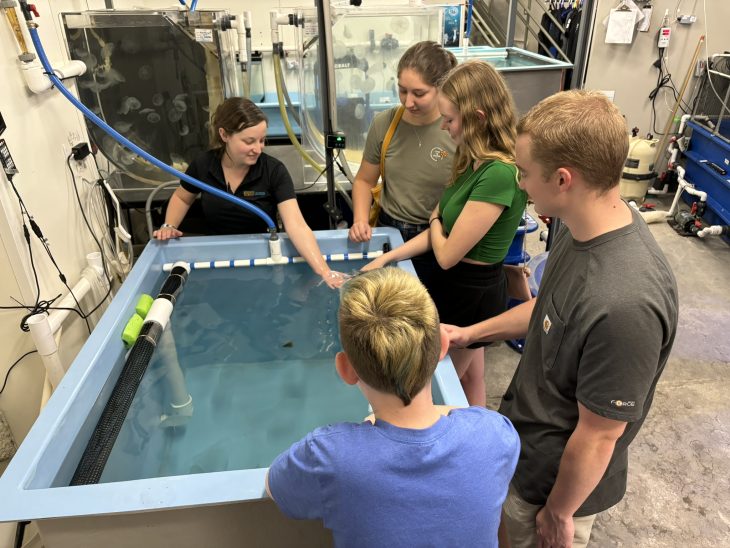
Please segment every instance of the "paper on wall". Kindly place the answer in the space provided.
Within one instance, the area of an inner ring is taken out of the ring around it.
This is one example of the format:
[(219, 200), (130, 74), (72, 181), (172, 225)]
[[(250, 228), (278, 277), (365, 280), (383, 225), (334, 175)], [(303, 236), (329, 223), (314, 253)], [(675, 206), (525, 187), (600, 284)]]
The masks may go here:
[(642, 8), (643, 18), (638, 26), (638, 30), (641, 32), (648, 32), (650, 27), (650, 23), (652, 11), (652, 7), (650, 6)]
[[(635, 24), (641, 23), (639, 30), (645, 30), (642, 28), (650, 23), (651, 7), (648, 8), (648, 14), (646, 7), (642, 9), (638, 7), (636, 3), (632, 0), (621, 0), (615, 9), (623, 11), (629, 10), (635, 13)], [(610, 14), (602, 21), (603, 26), (607, 27), (609, 22)]]
[(631, 10), (611, 9), (608, 19), (608, 23), (606, 32), (605, 43), (612, 44), (632, 44), (634, 28), (636, 21), (636, 14)]

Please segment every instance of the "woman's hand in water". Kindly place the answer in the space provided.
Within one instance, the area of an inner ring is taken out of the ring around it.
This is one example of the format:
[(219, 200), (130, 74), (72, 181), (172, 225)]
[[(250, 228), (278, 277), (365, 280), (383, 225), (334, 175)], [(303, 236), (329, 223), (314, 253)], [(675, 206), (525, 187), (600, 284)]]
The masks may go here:
[(381, 255), (361, 268), (361, 271), (365, 272), (376, 269), (381, 268), (387, 265), (389, 261), (388, 255)]
[(350, 277), (343, 273), (336, 271), (329, 270), (321, 276), (324, 283), (326, 283), (330, 288), (335, 289), (340, 287)]
[(157, 230), (152, 233), (154, 238), (162, 241), (180, 237), (184, 234), (181, 231), (174, 227), (169, 225), (163, 225)]

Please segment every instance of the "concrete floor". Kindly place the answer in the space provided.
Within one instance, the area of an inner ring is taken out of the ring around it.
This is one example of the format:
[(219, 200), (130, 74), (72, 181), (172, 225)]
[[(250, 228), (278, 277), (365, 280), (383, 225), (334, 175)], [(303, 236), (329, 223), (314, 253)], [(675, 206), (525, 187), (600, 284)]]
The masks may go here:
[[(597, 517), (589, 546), (600, 547), (730, 547), (730, 406), (727, 402), (730, 397), (730, 246), (716, 238), (701, 239), (680, 237), (665, 223), (656, 223), (649, 226), (672, 266), (678, 283), (680, 302), (679, 328), (671, 356), (658, 385), (652, 409), (642, 429), (631, 446), (627, 494), (621, 502)], [(519, 361), (519, 355), (505, 344), (486, 348), (486, 377), (488, 406), (496, 409)], [(534, 233), (528, 236), (527, 250), (533, 254), (544, 251), (544, 245)], [(657, 203), (659, 210), (669, 206)]]

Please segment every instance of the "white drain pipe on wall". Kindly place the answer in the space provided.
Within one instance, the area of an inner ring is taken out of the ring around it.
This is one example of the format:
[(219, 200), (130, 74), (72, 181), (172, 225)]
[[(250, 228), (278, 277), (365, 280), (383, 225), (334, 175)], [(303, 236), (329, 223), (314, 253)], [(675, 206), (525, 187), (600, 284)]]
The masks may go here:
[[(47, 76), (45, 70), (39, 61), (35, 60), (30, 62), (21, 62), (20, 67), (27, 86), (34, 93), (38, 94), (49, 90), (53, 87), (53, 83)], [(81, 76), (86, 72), (87, 68), (84, 62), (77, 60), (72, 60), (60, 67), (55, 68), (55, 75), (62, 79)]]
[(76, 301), (81, 301), (97, 282), (102, 281), (106, 283), (100, 251), (86, 255), (87, 267), (82, 271), (80, 280), (62, 300), (54, 306), (68, 309), (64, 310), (55, 309), (48, 313), (35, 314), (27, 320), (32, 338), (42, 360), (46, 371), (46, 375), (52, 389), (55, 390), (66, 372), (66, 368), (58, 356), (58, 345), (55, 335), (60, 329), (65, 320), (76, 305)]

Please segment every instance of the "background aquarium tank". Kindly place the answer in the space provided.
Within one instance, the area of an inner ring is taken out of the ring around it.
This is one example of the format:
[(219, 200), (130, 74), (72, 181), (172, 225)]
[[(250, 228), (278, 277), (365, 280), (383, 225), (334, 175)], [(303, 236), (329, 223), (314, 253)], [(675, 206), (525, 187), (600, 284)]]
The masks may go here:
[[(78, 79), (78, 90), (81, 101), (120, 133), (164, 162), (184, 171), (189, 161), (207, 148), (210, 115), (225, 97), (235, 95), (240, 88), (240, 76), (236, 74), (234, 53), (226, 33), (216, 30), (215, 23), (226, 12), (210, 11), (118, 11), (114, 10), (62, 14), (70, 58), (84, 61), (88, 71)], [(92, 140), (111, 163), (142, 186), (170, 180), (170, 176), (123, 147), (96, 126), (87, 121)]]
[[(332, 51), (335, 79), (330, 85), (336, 100), (336, 114), (332, 125), (347, 135), (347, 160), (356, 165), (360, 163), (367, 133), (374, 116), (379, 112), (399, 104), (397, 84), (397, 67), (399, 59), (408, 47), (422, 40), (441, 41), (443, 32), (443, 7), (390, 7), (382, 5), (373, 8), (332, 9)], [(321, 104), (317, 30), (317, 15), (315, 10), (303, 10), (298, 13), (305, 23), (298, 30), (301, 112), (304, 145), (324, 155)]]

